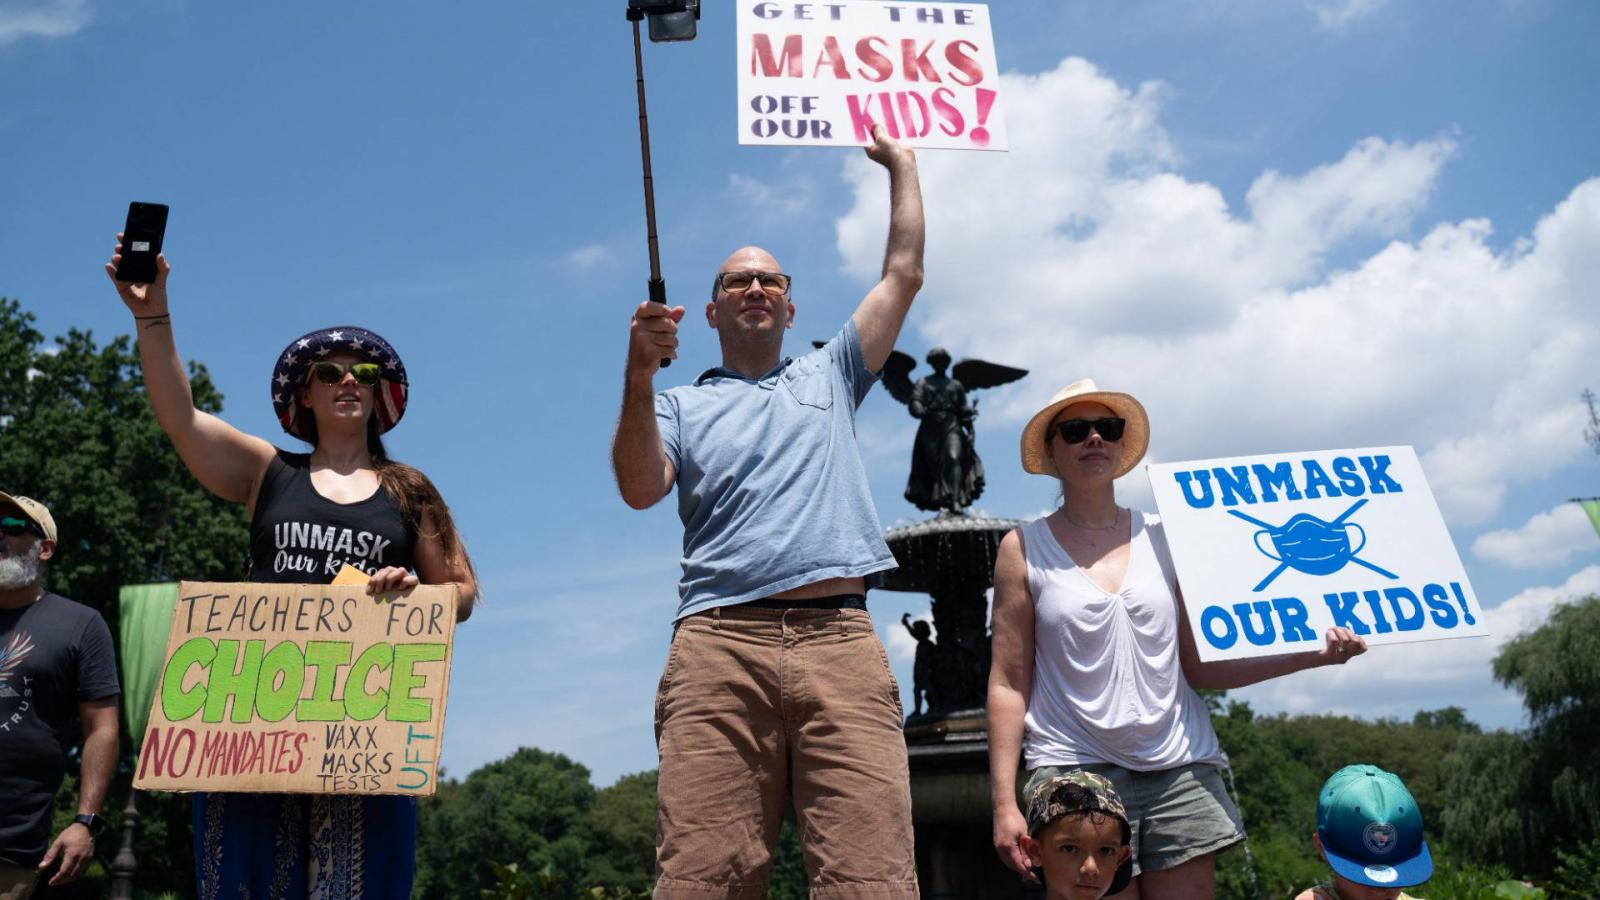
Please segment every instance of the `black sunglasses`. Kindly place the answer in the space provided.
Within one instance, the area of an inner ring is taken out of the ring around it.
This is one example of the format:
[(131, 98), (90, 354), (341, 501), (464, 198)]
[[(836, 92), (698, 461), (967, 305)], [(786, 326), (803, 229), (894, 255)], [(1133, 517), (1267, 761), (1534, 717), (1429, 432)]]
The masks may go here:
[(1095, 419), (1071, 419), (1056, 423), (1055, 430), (1067, 444), (1078, 444), (1086, 440), (1092, 430), (1107, 442), (1119, 442), (1123, 436), (1127, 420), (1120, 417), (1107, 417)]
[(360, 362), (347, 365), (329, 361), (318, 361), (313, 364), (310, 370), (310, 375), (323, 384), (335, 385), (341, 382), (348, 371), (359, 384), (369, 386), (376, 385), (382, 376), (381, 368), (378, 364), (369, 362)]
[(21, 517), (7, 516), (0, 518), (0, 534), (10, 537), (16, 537), (26, 533), (31, 533), (42, 539), (44, 535), (43, 529), (33, 521)]

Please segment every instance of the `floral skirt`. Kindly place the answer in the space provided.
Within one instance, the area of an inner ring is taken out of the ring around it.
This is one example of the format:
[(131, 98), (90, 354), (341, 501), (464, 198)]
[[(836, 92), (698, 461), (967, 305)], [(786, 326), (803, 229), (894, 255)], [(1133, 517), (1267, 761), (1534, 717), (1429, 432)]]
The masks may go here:
[(192, 798), (198, 897), (207, 900), (401, 900), (410, 897), (415, 870), (416, 800), (412, 797), (197, 793)]

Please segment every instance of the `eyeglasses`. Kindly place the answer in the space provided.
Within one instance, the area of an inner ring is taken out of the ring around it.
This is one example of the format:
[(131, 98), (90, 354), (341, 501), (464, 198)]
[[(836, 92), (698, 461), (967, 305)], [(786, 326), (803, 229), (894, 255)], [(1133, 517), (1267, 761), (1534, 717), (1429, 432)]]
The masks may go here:
[(318, 381), (327, 385), (335, 385), (342, 382), (347, 372), (353, 375), (358, 384), (369, 386), (376, 385), (381, 377), (382, 372), (379, 364), (368, 362), (360, 362), (347, 365), (329, 361), (317, 361), (312, 366), (309, 373)]
[(26, 533), (31, 533), (40, 538), (44, 538), (43, 529), (33, 521), (21, 517), (7, 516), (0, 518), (0, 533), (8, 537), (16, 537)]
[(768, 295), (781, 296), (787, 292), (792, 284), (792, 277), (782, 273), (758, 272), (727, 272), (718, 274), (717, 278), (720, 289), (728, 293), (738, 293), (748, 290), (752, 282), (759, 281), (762, 288)]
[(1077, 444), (1086, 441), (1092, 429), (1106, 442), (1117, 442), (1121, 440), (1125, 431), (1126, 420), (1120, 417), (1106, 417), (1095, 419), (1071, 419), (1056, 423), (1055, 430), (1067, 444)]

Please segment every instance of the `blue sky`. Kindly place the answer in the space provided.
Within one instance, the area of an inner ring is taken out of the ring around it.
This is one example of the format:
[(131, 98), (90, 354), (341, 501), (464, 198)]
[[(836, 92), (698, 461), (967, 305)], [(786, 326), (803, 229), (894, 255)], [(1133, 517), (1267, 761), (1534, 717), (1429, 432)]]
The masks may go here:
[[(1562, 597), (1600, 589), (1600, 543), (1563, 500), (1598, 493), (1596, 459), (1582, 444), (1578, 391), (1600, 383), (1593, 285), (1600, 279), (1600, 123), (1591, 86), (1600, 80), (1600, 6), (1550, 0), (1195, 0), (1116, 3), (1009, 0), (992, 6), (1013, 146), (1009, 154), (922, 153), (930, 225), (928, 279), (901, 346), (920, 357), (929, 345), (1033, 369), (1032, 377), (984, 397), (979, 440), (991, 481), (979, 507), (995, 515), (1033, 516), (1051, 504), (1052, 485), (1019, 472), (1014, 447), (1021, 421), (1060, 385), (1086, 375), (1141, 395), (1154, 416), (1153, 460), (1401, 442), (1416, 445), (1478, 592), (1504, 633), (1536, 625)], [(385, 334), (405, 356), (414, 391), (390, 449), (431, 473), (453, 505), (483, 577), (487, 603), (459, 633), (445, 765), (459, 775), (524, 743), (564, 752), (592, 767), (600, 783), (654, 765), (650, 704), (670, 630), (680, 532), (672, 502), (636, 514), (618, 500), (607, 463), (629, 313), (646, 279), (629, 35), (621, 3), (281, 4), (249, 11), (184, 2), (3, 1), (0, 15), (0, 294), (21, 298), (49, 335), (82, 326), (104, 339), (129, 331), (127, 315), (100, 270), (130, 199), (169, 202), (174, 322), (181, 352), (210, 366), (237, 427), (282, 441), (266, 399), (272, 357), (289, 339), (323, 324), (359, 323)], [(796, 341), (831, 335), (868, 286), (881, 249), (887, 192), (881, 174), (851, 151), (742, 148), (735, 142), (733, 4), (709, 0), (696, 43), (646, 47), (665, 275), (674, 300), (698, 308), (715, 265), (736, 245), (763, 243), (798, 277)], [(1486, 724), (1516, 725), (1518, 705), (1487, 676), (1497, 638), (1380, 650), (1342, 671), (1299, 676), (1241, 692), (1261, 709), (1397, 715), (1457, 702)], [(919, 515), (900, 497), (914, 422), (881, 391), (861, 411), (862, 443), (885, 525)], [(871, 607), (905, 686), (911, 661), (897, 618), (927, 613), (927, 597), (878, 593)], [(681, 363), (657, 382), (677, 385), (717, 361), (714, 337), (691, 316)], [(1149, 508), (1149, 487), (1135, 474), (1123, 483), (1124, 502)]]

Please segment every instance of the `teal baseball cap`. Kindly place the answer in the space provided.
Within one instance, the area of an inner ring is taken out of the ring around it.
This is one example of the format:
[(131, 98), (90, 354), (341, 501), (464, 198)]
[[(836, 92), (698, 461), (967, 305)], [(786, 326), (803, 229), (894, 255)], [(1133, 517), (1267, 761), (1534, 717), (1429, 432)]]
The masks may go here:
[(1316, 827), (1327, 859), (1337, 875), (1357, 884), (1378, 887), (1410, 887), (1426, 882), (1433, 874), (1433, 861), (1423, 834), (1423, 821), (1414, 799), (1399, 777), (1373, 765), (1350, 765), (1338, 771), (1326, 781), (1319, 795)]

